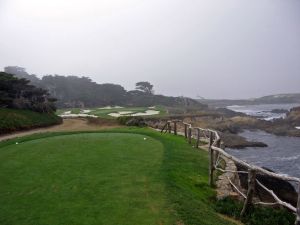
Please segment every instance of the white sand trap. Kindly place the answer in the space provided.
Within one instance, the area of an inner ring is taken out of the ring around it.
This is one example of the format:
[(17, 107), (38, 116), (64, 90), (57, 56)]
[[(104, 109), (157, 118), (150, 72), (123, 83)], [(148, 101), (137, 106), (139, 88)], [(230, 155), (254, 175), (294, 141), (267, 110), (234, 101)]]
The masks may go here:
[(299, 129), (300, 129), (300, 126), (297, 126), (294, 128)]
[(144, 112), (135, 113), (131, 114), (133, 112), (129, 111), (126, 111), (114, 113), (107, 114), (110, 116), (115, 117), (119, 117), (124, 115), (129, 116), (143, 116), (152, 115), (156, 115), (160, 113), (160, 111), (152, 110), (148, 110)]
[(152, 115), (156, 115), (160, 113), (160, 111), (154, 110), (146, 110), (148, 111), (136, 113), (131, 115), (132, 116), (145, 116)]
[(111, 106), (108, 106), (99, 108), (97, 109), (112, 109), (112, 107)]
[(150, 106), (152, 107), (147, 107), (150, 109), (155, 109), (155, 106)]
[(108, 106), (99, 108), (97, 109), (118, 109), (123, 108), (125, 107), (117, 106)]
[(122, 111), (120, 112), (107, 114), (110, 116), (115, 117), (119, 117), (125, 115), (132, 116), (130, 115), (134, 112), (130, 111)]
[(99, 116), (92, 115), (81, 113), (77, 114), (73, 114), (61, 115), (62, 118), (70, 118), (85, 117), (89, 117), (96, 118)]
[(117, 113), (121, 114), (119, 115), (124, 115), (134, 113), (131, 111), (122, 111)]
[(67, 115), (71, 114), (71, 111), (67, 111), (62, 113), (65, 115)]
[(82, 113), (87, 113), (91, 112), (91, 110), (82, 110)]
[(110, 113), (107, 115), (114, 117), (119, 117), (122, 116), (118, 113)]

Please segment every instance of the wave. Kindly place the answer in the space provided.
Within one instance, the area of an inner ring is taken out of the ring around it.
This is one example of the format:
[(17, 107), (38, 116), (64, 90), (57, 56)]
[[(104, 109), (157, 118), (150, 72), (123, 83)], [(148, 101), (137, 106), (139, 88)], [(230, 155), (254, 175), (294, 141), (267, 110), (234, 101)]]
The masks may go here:
[(300, 158), (300, 155), (295, 155), (297, 156), (283, 157), (275, 157), (274, 159), (278, 161), (287, 161), (296, 160)]

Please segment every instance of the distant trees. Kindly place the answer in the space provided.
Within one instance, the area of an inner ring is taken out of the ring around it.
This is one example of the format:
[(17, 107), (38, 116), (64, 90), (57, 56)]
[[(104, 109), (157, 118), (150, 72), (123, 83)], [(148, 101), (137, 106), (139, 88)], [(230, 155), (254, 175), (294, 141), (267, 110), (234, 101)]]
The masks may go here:
[(92, 81), (90, 78), (86, 77), (68, 76), (68, 77), (57, 75), (53, 76), (51, 75), (47, 75), (42, 78), (40, 85), (45, 89), (49, 90), (50, 94), (58, 99), (58, 107), (90, 107), (112, 105), (119, 105), (124, 104), (126, 97), (126, 90), (122, 86), (114, 84), (98, 84)]
[(153, 89), (153, 85), (146, 81), (140, 81), (142, 82), (137, 82), (136, 85), (136, 90), (139, 90), (147, 94), (152, 94), (154, 93)]
[[(47, 101), (51, 106), (54, 102), (50, 96), (51, 96), (57, 99), (56, 103), (57, 107), (63, 108), (82, 107), (94, 107), (111, 105), (130, 106), (151, 106), (155, 105), (176, 106), (188, 106), (203, 107), (202, 104), (192, 99), (175, 97), (168, 97), (161, 95), (154, 95), (153, 86), (150, 82), (146, 81), (136, 82), (136, 90), (127, 91), (120, 85), (107, 83), (105, 84), (99, 84), (86, 77), (51, 75), (47, 75), (40, 79), (34, 75), (28, 74), (24, 68), (15, 66), (10, 66), (5, 68), (5, 71), (13, 74), (17, 77), (12, 78), (12, 75), (6, 75), (13, 79), (22, 78), (13, 81), (14, 85), (13, 93), (9, 92), (3, 93), (0, 92), (1, 98), (0, 106), (10, 107), (12, 105), (15, 107), (27, 107), (36, 108), (36, 110), (46, 110), (41, 108)], [(13, 94), (13, 103), (8, 98)], [(34, 89), (33, 85), (39, 87)], [(4, 82), (13, 82), (7, 80)]]
[(38, 85), (39, 81), (40, 82), (39, 78), (35, 75), (34, 74), (30, 75), (27, 73), (25, 68), (16, 66), (6, 66), (8, 67), (4, 67), (4, 72), (9, 73), (7, 74), (12, 74), (19, 78), (24, 78), (30, 81), (32, 85)]
[(27, 109), (39, 112), (52, 112), (56, 110), (54, 102), (57, 100), (50, 97), (48, 91), (41, 89), (29, 84), (30, 81), (23, 78), (17, 78), (10, 74), (4, 72), (0, 72), (0, 107), (5, 108)]

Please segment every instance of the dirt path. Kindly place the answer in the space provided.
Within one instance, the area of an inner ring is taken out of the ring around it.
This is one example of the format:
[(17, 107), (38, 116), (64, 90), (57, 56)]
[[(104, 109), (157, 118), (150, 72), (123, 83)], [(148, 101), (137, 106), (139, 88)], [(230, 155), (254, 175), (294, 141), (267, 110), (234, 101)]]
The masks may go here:
[(106, 122), (101, 123), (101, 121), (97, 123), (89, 123), (87, 119), (83, 118), (74, 118), (70, 119), (64, 119), (62, 124), (53, 126), (51, 127), (32, 129), (33, 130), (20, 131), (8, 134), (2, 135), (0, 137), (0, 141), (2, 141), (14, 138), (19, 137), (25, 136), (38, 133), (50, 132), (71, 131), (88, 131), (99, 130), (107, 128), (119, 127), (120, 126), (115, 123), (104, 123)]

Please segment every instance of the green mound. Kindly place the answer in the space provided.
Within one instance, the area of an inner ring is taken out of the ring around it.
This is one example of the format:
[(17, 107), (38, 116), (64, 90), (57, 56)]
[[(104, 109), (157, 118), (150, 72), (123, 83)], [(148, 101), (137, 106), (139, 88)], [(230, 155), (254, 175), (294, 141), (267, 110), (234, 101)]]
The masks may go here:
[(215, 193), (207, 184), (207, 153), (193, 149), (187, 144), (183, 138), (169, 135), (162, 136), (158, 133), (145, 129), (135, 129), (120, 129), (99, 133), (47, 134), (0, 143), (0, 224), (37, 224), (47, 224), (51, 225), (62, 224), (82, 225), (103, 224), (107, 225), (124, 224), (132, 225), (169, 224), (200, 224), (215, 225), (231, 224), (218, 216), (214, 209), (212, 202)]
[(2, 109), (4, 108), (0, 109), (0, 134), (6, 133), (14, 131), (32, 128), (35, 128), (48, 126), (61, 123), (61, 118), (52, 113), (40, 113), (28, 110), (8, 109)]

